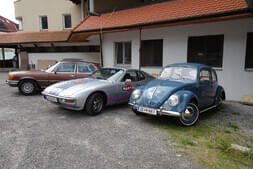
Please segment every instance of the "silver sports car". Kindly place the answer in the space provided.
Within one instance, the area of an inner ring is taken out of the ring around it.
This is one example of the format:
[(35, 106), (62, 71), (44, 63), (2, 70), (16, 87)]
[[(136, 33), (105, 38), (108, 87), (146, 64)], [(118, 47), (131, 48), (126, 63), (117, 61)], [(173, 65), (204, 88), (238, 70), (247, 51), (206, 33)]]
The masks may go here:
[(115, 68), (103, 68), (98, 70), (88, 78), (74, 80), (62, 82), (53, 85), (46, 88), (42, 93), (45, 99), (49, 101), (59, 105), (65, 108), (73, 110), (83, 110), (90, 115), (95, 115), (99, 114), (102, 110), (104, 106), (122, 103), (127, 103), (131, 94), (135, 87), (144, 85), (151, 80), (155, 79), (146, 72), (133, 69)]

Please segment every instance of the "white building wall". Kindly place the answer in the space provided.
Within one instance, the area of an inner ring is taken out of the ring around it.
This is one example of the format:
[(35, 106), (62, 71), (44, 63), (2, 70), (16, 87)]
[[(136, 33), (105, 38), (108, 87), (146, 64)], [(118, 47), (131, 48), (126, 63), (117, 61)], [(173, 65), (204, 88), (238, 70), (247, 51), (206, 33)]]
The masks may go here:
[[(187, 55), (188, 37), (192, 36), (213, 35), (224, 34), (224, 41), (223, 64), (222, 69), (217, 69), (217, 72), (220, 84), (225, 88), (228, 100), (241, 100), (244, 95), (253, 95), (253, 71), (246, 71), (244, 68), (246, 52), (246, 46), (247, 32), (253, 32), (253, 18), (245, 19), (217, 22), (198, 24), (179, 26), (151, 29), (142, 30), (142, 40), (155, 39), (163, 39), (163, 64), (164, 66), (172, 63), (185, 62), (187, 61)], [(139, 31), (131, 31), (129, 32), (113, 33), (104, 35), (103, 48), (105, 66), (115, 66), (114, 42), (121, 41), (132, 41), (132, 68), (138, 68), (139, 62)], [(142, 67), (142, 70), (152, 73), (159, 73), (162, 67)]]
[(29, 60), (29, 64), (34, 64), (36, 65), (38, 60), (54, 60), (59, 61), (65, 58), (79, 58), (84, 60), (85, 61), (89, 62), (100, 63), (100, 54), (99, 52), (93, 53), (30, 53), (28, 54)]

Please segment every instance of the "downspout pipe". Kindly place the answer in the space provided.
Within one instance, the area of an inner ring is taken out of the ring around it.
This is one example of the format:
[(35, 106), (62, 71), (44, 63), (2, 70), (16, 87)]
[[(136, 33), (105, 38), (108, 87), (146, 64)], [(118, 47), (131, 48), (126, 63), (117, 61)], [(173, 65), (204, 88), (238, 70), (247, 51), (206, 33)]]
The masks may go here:
[(84, 4), (84, 0), (81, 0), (81, 19), (83, 20), (85, 16), (85, 14), (84, 11), (85, 13), (84, 8), (85, 8)]

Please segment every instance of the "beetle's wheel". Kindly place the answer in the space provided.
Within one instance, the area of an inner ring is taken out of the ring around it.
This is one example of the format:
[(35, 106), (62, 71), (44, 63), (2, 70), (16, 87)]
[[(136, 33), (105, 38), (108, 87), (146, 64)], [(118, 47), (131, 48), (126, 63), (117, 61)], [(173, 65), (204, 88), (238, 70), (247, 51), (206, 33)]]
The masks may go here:
[(221, 105), (222, 105), (223, 101), (223, 98), (221, 94), (220, 93), (219, 100), (218, 104)]
[(181, 123), (186, 126), (191, 126), (195, 124), (198, 120), (199, 116), (199, 110), (196, 104), (194, 103), (189, 103), (187, 106), (186, 110), (182, 113), (181, 112), (180, 121)]

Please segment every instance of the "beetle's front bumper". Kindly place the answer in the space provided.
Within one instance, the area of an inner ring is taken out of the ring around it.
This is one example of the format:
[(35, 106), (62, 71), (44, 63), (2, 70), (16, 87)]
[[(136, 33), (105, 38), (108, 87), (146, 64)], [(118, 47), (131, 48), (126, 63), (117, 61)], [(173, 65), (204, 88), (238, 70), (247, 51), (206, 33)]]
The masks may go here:
[[(75, 101), (73, 98), (62, 97), (51, 95), (45, 92), (42, 92), (43, 98), (48, 101), (55, 104), (67, 109), (74, 110), (82, 110), (83, 106), (82, 108), (82, 105), (79, 105), (76, 99)], [(65, 102), (67, 100), (73, 100), (73, 102), (69, 103)]]
[[(159, 108), (161, 109), (155, 109), (157, 113), (158, 116), (166, 115), (167, 116), (179, 117), (180, 115), (180, 113), (178, 112), (173, 111), (169, 111), (163, 108)], [(138, 109), (138, 105), (130, 103), (128, 104), (133, 108), (131, 109), (137, 110)], [(151, 113), (142, 112), (141, 113), (149, 114)]]
[(17, 87), (19, 82), (20, 81), (12, 80), (6, 80), (6, 84), (7, 84), (12, 87)]

